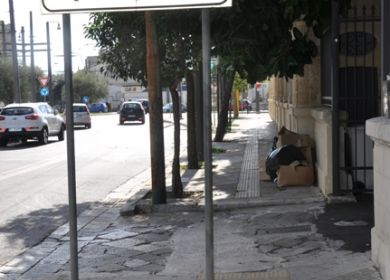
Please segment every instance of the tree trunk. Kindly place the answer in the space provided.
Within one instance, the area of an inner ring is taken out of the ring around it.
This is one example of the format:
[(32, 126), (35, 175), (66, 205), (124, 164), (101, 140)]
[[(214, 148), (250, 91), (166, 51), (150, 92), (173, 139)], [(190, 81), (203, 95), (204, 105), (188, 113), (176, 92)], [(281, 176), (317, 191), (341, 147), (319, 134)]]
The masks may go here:
[(194, 73), (194, 81), (195, 103), (195, 118), (196, 136), (197, 154), (199, 162), (204, 160), (203, 135), (203, 97), (202, 82), (201, 71), (197, 71), (195, 72)]
[(173, 108), (174, 128), (174, 153), (172, 167), (172, 189), (173, 193), (176, 198), (181, 198), (183, 195), (183, 187), (181, 179), (180, 168), (180, 114), (181, 106), (179, 96), (177, 89), (178, 82), (175, 82), (169, 86), (172, 99)]
[(199, 169), (198, 157), (197, 156), (196, 134), (195, 107), (195, 102), (194, 81), (193, 72), (188, 72), (186, 77), (187, 85), (187, 147), (188, 169)]
[(218, 122), (214, 139), (215, 142), (222, 142), (227, 129), (228, 119), (229, 103), (230, 101), (233, 84), (234, 78), (234, 72), (226, 74), (222, 74), (221, 79), (221, 84), (222, 88), (221, 93), (221, 109), (218, 115)]
[(238, 118), (239, 114), (239, 105), (238, 92), (236, 91), (234, 92), (232, 92), (233, 97), (233, 101), (234, 107), (233, 105), (234, 118)]
[(149, 111), (150, 127), (150, 144), (151, 164), (152, 200), (153, 204), (162, 204), (166, 203), (165, 167), (164, 142), (162, 107), (162, 99), (160, 75), (160, 61), (155, 24), (152, 17), (153, 12), (147, 11), (145, 14), (146, 36), (147, 60), (147, 70), (148, 94), (150, 107)]

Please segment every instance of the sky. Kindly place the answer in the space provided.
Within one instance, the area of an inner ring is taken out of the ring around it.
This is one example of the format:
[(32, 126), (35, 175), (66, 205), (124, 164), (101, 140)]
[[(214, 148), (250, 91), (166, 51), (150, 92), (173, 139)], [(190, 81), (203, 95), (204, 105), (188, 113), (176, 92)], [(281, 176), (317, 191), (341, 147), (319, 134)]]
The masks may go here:
[[(46, 43), (46, 22), (49, 22), (51, 49), (52, 71), (54, 75), (64, 71), (63, 54), (63, 40), (62, 15), (49, 15), (41, 13), (41, 0), (13, 0), (14, 6), (16, 37), (17, 43), (21, 43), (19, 36), (21, 28), (24, 25), (25, 33), (25, 42), (30, 43), (30, 12), (32, 10), (34, 43)], [(84, 68), (85, 63), (86, 56), (93, 56), (98, 54), (98, 50), (95, 46), (94, 41), (85, 39), (83, 33), (83, 25), (88, 23), (89, 14), (71, 14), (71, 21), (72, 49), (73, 55), (72, 62), (73, 72)], [(48, 64), (47, 63), (47, 52), (35, 52), (34, 58), (35, 66), (38, 66), (47, 73)], [(0, 0), (0, 20), (3, 20), (6, 24), (10, 23), (9, 4), (9, 0)], [(44, 49), (47, 47), (35, 45), (34, 49)], [(29, 55), (27, 58), (27, 65), (31, 64)], [(61, 26), (61, 30), (56, 30), (59, 22)]]

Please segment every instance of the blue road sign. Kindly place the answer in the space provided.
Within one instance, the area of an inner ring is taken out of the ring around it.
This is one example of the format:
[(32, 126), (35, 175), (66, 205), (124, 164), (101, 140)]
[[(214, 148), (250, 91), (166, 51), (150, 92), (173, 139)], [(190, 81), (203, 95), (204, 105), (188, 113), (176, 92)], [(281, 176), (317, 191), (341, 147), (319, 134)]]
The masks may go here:
[(82, 101), (83, 99), (83, 103), (89, 103), (89, 97), (87, 96), (83, 96)]
[(42, 87), (40, 90), (41, 97), (42, 96), (48, 96), (49, 95), (49, 91), (47, 87)]

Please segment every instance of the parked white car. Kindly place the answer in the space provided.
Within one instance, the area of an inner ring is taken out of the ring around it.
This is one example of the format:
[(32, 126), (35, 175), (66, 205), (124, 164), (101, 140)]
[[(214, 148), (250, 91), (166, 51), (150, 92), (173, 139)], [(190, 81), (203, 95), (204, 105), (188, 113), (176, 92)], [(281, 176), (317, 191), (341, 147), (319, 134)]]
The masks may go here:
[(0, 146), (6, 146), (11, 139), (21, 140), (21, 141), (25, 142), (29, 139), (37, 139), (41, 145), (48, 143), (49, 136), (57, 136), (59, 141), (64, 140), (64, 136), (65, 124), (63, 118), (47, 103), (16, 103), (14, 104), (10, 104), (4, 107), (0, 114)]
[[(91, 119), (90, 112), (87, 105), (83, 103), (74, 103), (73, 106), (73, 118), (74, 126), (83, 126), (86, 128), (91, 128)], [(64, 119), (66, 123), (66, 111), (64, 111), (63, 119)]]

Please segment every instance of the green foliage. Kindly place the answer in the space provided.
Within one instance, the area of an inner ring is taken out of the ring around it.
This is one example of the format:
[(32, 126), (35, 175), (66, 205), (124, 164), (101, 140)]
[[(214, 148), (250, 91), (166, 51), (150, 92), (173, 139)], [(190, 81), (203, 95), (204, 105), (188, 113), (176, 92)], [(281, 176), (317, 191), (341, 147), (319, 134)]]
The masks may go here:
[(10, 60), (0, 60), (0, 101), (2, 101), (6, 104), (11, 103), (13, 99), (13, 84), (12, 69), (12, 65)]
[[(0, 59), (0, 101), (4, 102), (5, 104), (12, 103), (14, 95), (13, 90), (14, 83), (13, 72), (12, 59)], [(31, 100), (31, 68), (27, 67), (19, 66), (19, 80), (20, 84), (21, 98), (22, 102), (26, 102)], [(39, 92), (39, 84), (37, 80), (37, 77), (41, 76), (43, 72), (40, 68), (36, 67), (35, 72), (34, 79), (36, 79), (36, 84), (35, 93)]]
[(96, 74), (82, 70), (80, 70), (74, 74), (73, 78), (74, 100), (76, 102), (82, 102), (82, 96), (89, 96), (90, 102), (94, 102), (98, 101), (107, 97), (108, 90), (108, 86), (105, 80), (99, 78)]
[(227, 152), (226, 151), (226, 149), (219, 148), (213, 147), (212, 148), (212, 153), (215, 154), (219, 154)]
[[(275, 75), (288, 78), (292, 78), (294, 74), (304, 75), (304, 64), (310, 64), (312, 59), (319, 53), (315, 44), (308, 36), (292, 26), (296, 20), (303, 20), (309, 28), (313, 28), (314, 33), (320, 38), (329, 27), (330, 11), (330, 0), (234, 0), (232, 8), (213, 9), (211, 15), (212, 54), (219, 57), (219, 68), (224, 73), (237, 72), (251, 83)], [(106, 13), (92, 14), (90, 23), (85, 29), (87, 37), (96, 41), (101, 50), (101, 59), (108, 64), (107, 69), (114, 77), (131, 78), (146, 83), (146, 56), (145, 27), (143, 13)], [(199, 10), (175, 10), (175, 11), (154, 12), (161, 55), (161, 66), (162, 80), (166, 87), (173, 80), (183, 78), (183, 72), (197, 66), (200, 60), (201, 26)]]
[(312, 58), (317, 55), (317, 48), (313, 41), (309, 40), (306, 34), (302, 34), (299, 30), (293, 28), (293, 23), (297, 20), (303, 20), (310, 27), (317, 30), (316, 35), (320, 38), (329, 25), (330, 11), (330, 0), (306, 0), (302, 1), (298, 0), (235, 0), (231, 9), (214, 9), (212, 16), (212, 37), (214, 46), (213, 53), (225, 58), (225, 65), (229, 65), (241, 73), (246, 70), (248, 82), (253, 83), (257, 80), (262, 80), (273, 75), (290, 78), (295, 74), (303, 75), (304, 65), (310, 63)]
[[(130, 13), (106, 13), (92, 14), (90, 20), (90, 24), (86, 26), (85, 31), (87, 37), (96, 41), (101, 50), (100, 59), (108, 65), (103, 71), (115, 78), (134, 79), (145, 85), (147, 84), (146, 69), (146, 46), (144, 17), (143, 13), (132, 12)], [(198, 15), (194, 10), (181, 12), (175, 11), (156, 12), (154, 18), (156, 22), (161, 64), (161, 79), (163, 86), (167, 87), (175, 81), (180, 81), (185, 75), (186, 71), (193, 68), (199, 61), (200, 53), (199, 38), (196, 38), (194, 34), (199, 33), (200, 25)]]
[(233, 83), (233, 89), (234, 91), (239, 90), (237, 91), (243, 92), (247, 89), (248, 83), (246, 79), (242, 79), (238, 72), (237, 74), (236, 72)]

